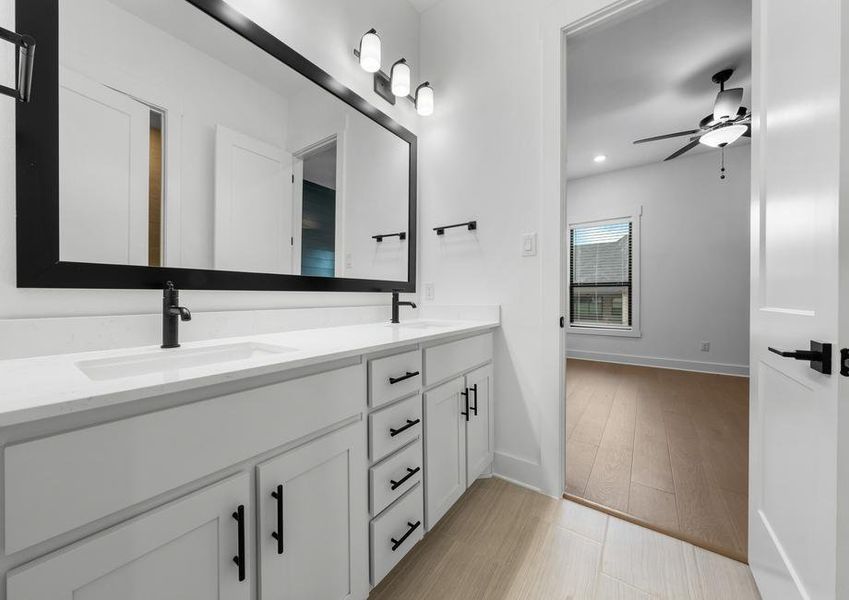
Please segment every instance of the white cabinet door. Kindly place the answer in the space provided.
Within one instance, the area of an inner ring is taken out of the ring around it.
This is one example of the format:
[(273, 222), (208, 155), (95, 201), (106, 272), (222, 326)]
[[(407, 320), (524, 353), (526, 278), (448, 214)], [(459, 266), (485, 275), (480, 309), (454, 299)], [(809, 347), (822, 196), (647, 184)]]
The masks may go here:
[(469, 419), (466, 425), (467, 470), (467, 485), (469, 486), (491, 466), (493, 460), (494, 452), (493, 446), (494, 430), (492, 407), (492, 386), (493, 374), (491, 365), (487, 365), (466, 375), (466, 387), (469, 391), (469, 398), (470, 404)]
[(368, 594), (368, 523), (364, 424), (357, 423), (317, 439), (257, 466), (259, 513), (260, 580), (259, 587), (262, 600), (362, 600)]
[[(10, 572), (7, 581), (7, 599), (12, 600), (157, 600), (248, 600), (250, 596), (252, 533), (249, 505), (250, 489), (248, 474), (242, 474), (216, 484)], [(233, 560), (239, 553), (239, 525), (233, 515), (241, 505), (244, 509), (242, 555), (246, 579), (239, 581), (239, 567)]]
[(427, 530), (431, 529), (464, 492), (466, 488), (466, 418), (461, 414), (465, 408), (465, 399), (462, 394), (465, 389), (463, 377), (451, 381), (426, 393), (424, 402), (425, 418), (425, 478), (426, 484), (425, 519)]

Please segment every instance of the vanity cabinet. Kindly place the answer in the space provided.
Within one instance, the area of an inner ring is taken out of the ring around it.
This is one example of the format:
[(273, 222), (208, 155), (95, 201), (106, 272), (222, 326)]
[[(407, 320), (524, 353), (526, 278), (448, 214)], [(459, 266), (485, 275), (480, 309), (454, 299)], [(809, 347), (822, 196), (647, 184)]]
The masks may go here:
[(32, 563), (11, 571), (7, 578), (7, 599), (13, 600), (148, 600), (153, 598), (180, 600), (249, 600), (251, 596), (250, 568), (253, 548), (253, 517), (250, 505), (250, 482), (247, 474), (240, 474), (203, 489)]
[(0, 585), (0, 600), (208, 600), (366, 600), (370, 587), (378, 584), (452, 506), (476, 478), (487, 473), (493, 459), (492, 335), (479, 333), (469, 337), (453, 336), (448, 343), (418, 343), (222, 384), (143, 397), (152, 408), (137, 403), (125, 413), (93, 410), (83, 419), (0, 432), (7, 439), (2, 456), (2, 576), (6, 577), (6, 594)]
[[(426, 391), (424, 395), (426, 488), (425, 499), (425, 521), (427, 530), (431, 530), (472, 483), (491, 468), (494, 452), (492, 341), (491, 333), (425, 349), (425, 365), (428, 381), (438, 381), (448, 374), (458, 375), (458, 371), (476, 367)], [(436, 376), (432, 374), (431, 365), (435, 365)]]
[(361, 425), (352, 425), (320, 438), (258, 465), (256, 469), (259, 513), (259, 586), (261, 599), (296, 600), (311, 598), (330, 600), (364, 598), (368, 591), (367, 568), (368, 547), (365, 466), (365, 437)]

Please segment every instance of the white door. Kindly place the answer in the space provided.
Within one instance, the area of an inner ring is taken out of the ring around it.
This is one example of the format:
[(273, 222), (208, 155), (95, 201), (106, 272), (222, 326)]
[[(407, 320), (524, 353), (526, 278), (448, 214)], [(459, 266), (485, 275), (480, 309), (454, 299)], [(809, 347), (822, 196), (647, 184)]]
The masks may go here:
[[(749, 561), (764, 599), (831, 599), (846, 596), (849, 590), (837, 591), (838, 571), (847, 571), (846, 557), (838, 561), (838, 548), (846, 549), (847, 540), (838, 538), (838, 426), (847, 416), (839, 413), (838, 321), (847, 316), (846, 297), (840, 302), (841, 275), (839, 233), (841, 168), (840, 143), (841, 115), (841, 1), (784, 2), (754, 0), (754, 96), (752, 229), (750, 471)], [(808, 362), (784, 358), (767, 350), (810, 350), (810, 340), (834, 344), (832, 375), (826, 375), (811, 369)]]
[(469, 391), (470, 397), (470, 409), (469, 420), (466, 424), (467, 473), (467, 485), (469, 486), (489, 468), (492, 463), (494, 455), (494, 426), (492, 410), (492, 365), (487, 365), (466, 375), (466, 387)]
[[(13, 600), (248, 600), (251, 595), (250, 579), (252, 538), (251, 513), (249, 509), (250, 485), (247, 473), (223, 481), (75, 544), (10, 572), (7, 581), (7, 598)], [(233, 559), (239, 554), (239, 525), (233, 517), (239, 506), (244, 506), (244, 542), (245, 580), (239, 581), (239, 568)]]
[(293, 164), (291, 154), (270, 144), (218, 125), (216, 130), (214, 259), (215, 269), (270, 273), (291, 273), (293, 236), (292, 175)]
[(336, 600), (365, 598), (368, 590), (368, 551), (365, 437), (362, 424), (355, 424), (325, 436), (257, 466), (257, 479), (259, 504), (260, 590), (262, 600)]
[(461, 393), (465, 390), (464, 379), (461, 377), (431, 390), (424, 395), (425, 424), (425, 497), (425, 521), (427, 530), (431, 529), (460, 497), (466, 489), (466, 418), (460, 413), (465, 412), (465, 399)]
[(148, 265), (148, 235), (150, 120), (150, 108), (122, 93), (102, 85), (66, 68), (61, 68), (59, 99), (60, 257), (62, 261), (142, 265)]

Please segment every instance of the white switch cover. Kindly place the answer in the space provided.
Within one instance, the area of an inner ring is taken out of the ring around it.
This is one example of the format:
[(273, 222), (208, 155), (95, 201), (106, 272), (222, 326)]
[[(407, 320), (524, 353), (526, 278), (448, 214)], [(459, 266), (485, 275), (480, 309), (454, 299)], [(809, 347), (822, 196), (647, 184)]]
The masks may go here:
[(433, 283), (424, 283), (424, 294), (425, 300), (429, 301), (433, 301), (435, 297), (435, 291)]
[(529, 234), (524, 234), (522, 238), (522, 256), (535, 256), (537, 253), (537, 233), (531, 233)]

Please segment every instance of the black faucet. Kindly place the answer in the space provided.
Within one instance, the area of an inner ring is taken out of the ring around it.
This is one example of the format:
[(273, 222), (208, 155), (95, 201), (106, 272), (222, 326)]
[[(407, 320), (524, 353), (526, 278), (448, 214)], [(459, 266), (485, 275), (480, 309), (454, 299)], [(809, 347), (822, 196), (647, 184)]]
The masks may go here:
[(165, 284), (163, 295), (163, 337), (162, 348), (176, 348), (180, 346), (179, 341), (179, 320), (186, 321), (191, 321), (191, 312), (186, 308), (179, 306), (179, 292), (176, 288), (173, 282), (169, 281)]
[(416, 304), (414, 302), (404, 301), (399, 301), (399, 291), (392, 291), (392, 312), (391, 323), (396, 324), (400, 322), (399, 317), (399, 306), (409, 306), (414, 309), (417, 308)]

